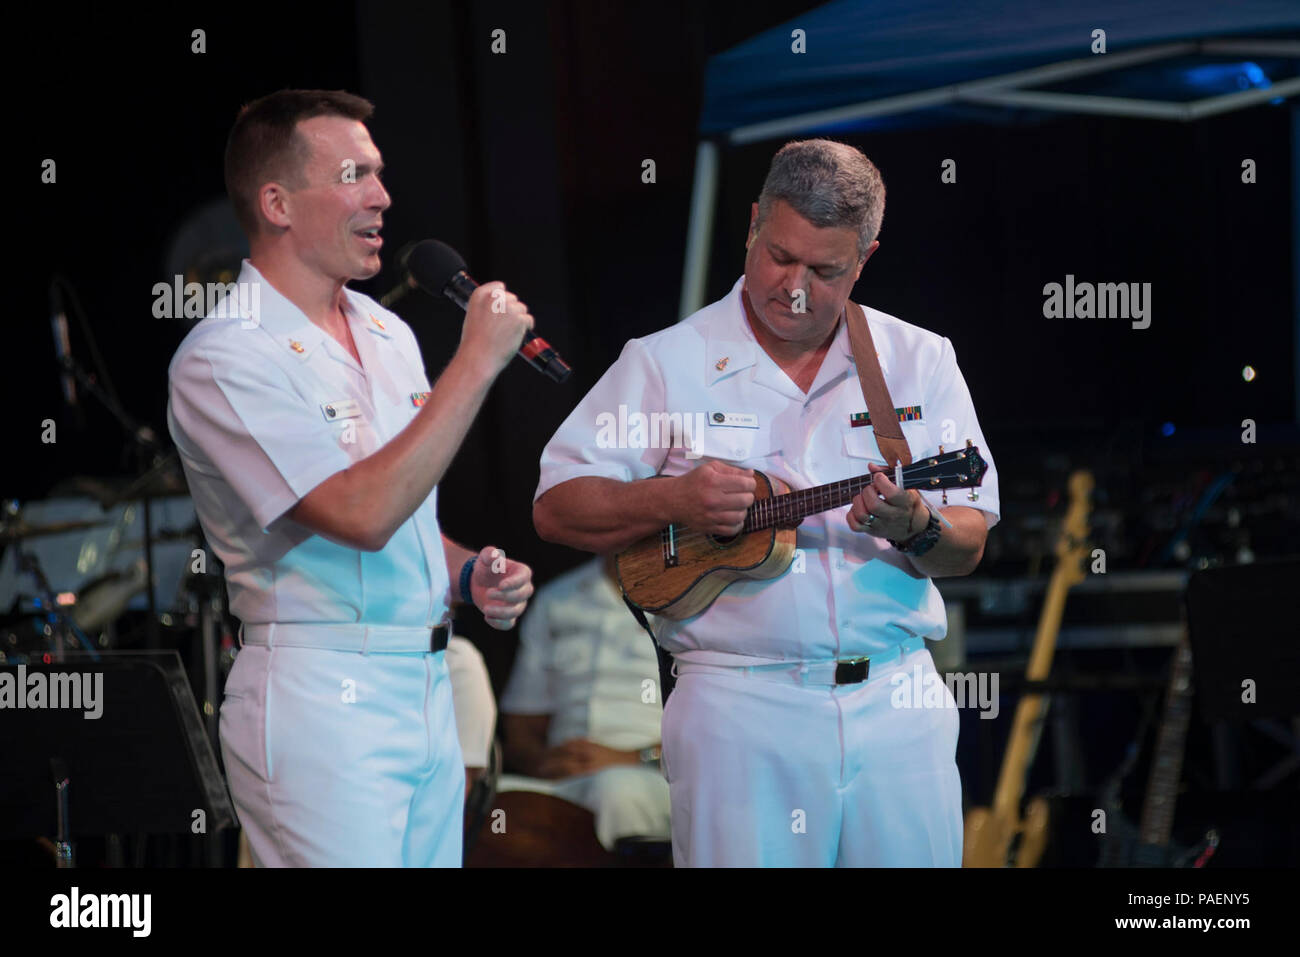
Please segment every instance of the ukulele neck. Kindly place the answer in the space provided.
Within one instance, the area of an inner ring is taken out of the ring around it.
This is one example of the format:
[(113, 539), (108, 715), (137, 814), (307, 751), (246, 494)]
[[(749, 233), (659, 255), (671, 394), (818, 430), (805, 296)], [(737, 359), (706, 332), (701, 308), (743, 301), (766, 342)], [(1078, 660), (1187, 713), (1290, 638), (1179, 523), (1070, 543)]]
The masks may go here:
[[(808, 516), (848, 505), (860, 491), (871, 483), (871, 473), (836, 482), (773, 496), (756, 502), (749, 508), (742, 531), (746, 533), (763, 530), (777, 526), (794, 526)], [(930, 484), (914, 474), (917, 468), (914, 464), (903, 468), (904, 489)], [(913, 470), (913, 476), (909, 477), (909, 470)]]

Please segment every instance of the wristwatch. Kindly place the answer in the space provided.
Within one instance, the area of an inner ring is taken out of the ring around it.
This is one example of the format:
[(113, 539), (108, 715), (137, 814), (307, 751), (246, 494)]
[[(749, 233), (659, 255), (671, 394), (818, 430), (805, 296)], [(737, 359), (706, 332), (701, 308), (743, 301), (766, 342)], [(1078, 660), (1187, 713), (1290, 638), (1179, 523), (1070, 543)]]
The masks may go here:
[(660, 763), (661, 751), (661, 746), (653, 746), (639, 750), (639, 760), (644, 765), (657, 765)]
[(889, 543), (901, 552), (920, 557), (932, 549), (940, 537), (941, 525), (938, 517), (934, 510), (930, 508), (930, 517), (926, 525), (920, 532), (901, 542), (889, 539)]

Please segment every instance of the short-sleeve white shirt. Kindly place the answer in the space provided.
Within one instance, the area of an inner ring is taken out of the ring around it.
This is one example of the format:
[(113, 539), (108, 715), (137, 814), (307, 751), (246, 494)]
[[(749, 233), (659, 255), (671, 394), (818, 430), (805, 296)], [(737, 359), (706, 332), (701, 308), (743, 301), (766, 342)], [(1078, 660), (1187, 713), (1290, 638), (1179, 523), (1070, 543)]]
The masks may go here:
[(286, 512), (322, 481), (379, 450), (414, 418), (430, 389), (414, 334), (401, 319), (362, 294), (345, 288), (345, 312), (362, 365), (245, 261), (238, 282), (257, 285), (257, 294), (241, 300), (258, 306), (250, 318), (241, 318), (233, 307), (216, 310), (186, 335), (171, 362), (168, 422), (206, 538), (225, 566), (232, 612), (244, 623), (296, 622), (380, 624), (421, 628), (439, 623), (448, 611), (449, 580), (437, 515), (437, 488), (378, 552), (364, 552), (332, 542), (291, 519)]
[[(710, 458), (765, 472), (798, 490), (866, 474), (870, 463), (885, 465), (870, 425), (855, 425), (852, 418), (867, 411), (843, 321), (807, 395), (758, 345), (742, 309), (743, 276), (726, 296), (670, 328), (627, 343), (620, 357), (561, 425), (543, 452), (536, 498), (563, 481), (590, 475), (632, 482), (658, 475), (679, 476)], [(807, 517), (797, 529), (797, 555), (790, 568), (776, 579), (734, 582), (702, 613), (682, 621), (655, 619), (656, 637), (666, 648), (686, 660), (743, 663), (743, 658), (818, 661), (879, 653), (914, 635), (935, 639), (946, 636), (945, 607), (936, 586), (886, 541), (847, 528), (845, 507)], [(973, 442), (989, 465), (975, 502), (964, 491), (949, 491), (948, 504), (980, 508), (990, 529), (999, 518), (998, 475), (949, 339), (864, 306), (886, 384), (897, 408), (911, 408), (900, 424), (914, 459)], [(683, 441), (669, 441), (673, 413), (681, 414)], [(943, 507), (940, 492), (923, 492), (932, 505)], [(634, 414), (668, 416), (647, 425)]]
[(651, 640), (629, 612), (616, 586), (604, 573), (602, 560), (597, 558), (539, 588), (521, 622), (519, 649), (499, 707), (503, 713), (549, 715), (548, 746), (555, 746), (581, 737), (618, 750), (637, 750), (658, 743), (662, 711), (659, 696), (658, 662)]

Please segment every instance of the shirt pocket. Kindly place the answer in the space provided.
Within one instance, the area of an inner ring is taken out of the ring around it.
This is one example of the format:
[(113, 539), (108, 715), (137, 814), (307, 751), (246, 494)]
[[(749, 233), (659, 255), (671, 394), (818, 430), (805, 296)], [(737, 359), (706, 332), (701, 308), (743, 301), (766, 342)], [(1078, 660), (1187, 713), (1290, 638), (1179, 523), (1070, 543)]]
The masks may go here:
[(770, 430), (735, 427), (707, 427), (700, 438), (698, 449), (700, 459), (715, 459), (743, 467), (753, 467), (780, 451), (780, 443)]
[(573, 633), (556, 637), (552, 648), (550, 666), (551, 670), (561, 677), (571, 679), (581, 675), (589, 675), (594, 669), (596, 661), (596, 649), (592, 636), (588, 634)]
[[(847, 458), (885, 466), (885, 460), (877, 444), (873, 428), (869, 426), (856, 428), (851, 427), (843, 431), (843, 451)], [(907, 421), (899, 423), (914, 462), (924, 456), (933, 454), (938, 450), (931, 446), (927, 423), (918, 421)]]
[(574, 634), (556, 636), (545, 668), (552, 707), (553, 719), (562, 715), (566, 727), (571, 729), (580, 725), (584, 730), (580, 736), (586, 736), (590, 728), (593, 692), (596, 675), (595, 639), (591, 634)]

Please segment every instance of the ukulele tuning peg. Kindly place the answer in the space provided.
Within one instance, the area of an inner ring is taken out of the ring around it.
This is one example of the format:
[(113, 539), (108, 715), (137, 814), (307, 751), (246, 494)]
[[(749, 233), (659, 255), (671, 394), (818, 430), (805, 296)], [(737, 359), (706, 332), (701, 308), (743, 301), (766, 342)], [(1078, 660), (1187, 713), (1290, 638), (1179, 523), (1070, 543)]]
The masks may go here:
[(979, 501), (979, 496), (977, 489), (972, 488), (968, 494), (967, 498), (971, 501)]
[(946, 487), (942, 492), (942, 504), (947, 507), (948, 504), (947, 491)]

